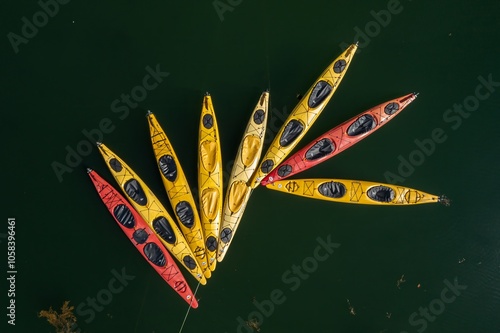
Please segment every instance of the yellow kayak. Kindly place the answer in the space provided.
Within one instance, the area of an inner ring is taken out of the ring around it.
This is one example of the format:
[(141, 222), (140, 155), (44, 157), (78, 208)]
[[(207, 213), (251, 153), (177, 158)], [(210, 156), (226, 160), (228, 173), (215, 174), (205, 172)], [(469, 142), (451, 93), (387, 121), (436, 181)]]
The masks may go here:
[(150, 189), (126, 163), (102, 143), (97, 143), (99, 150), (109, 169), (127, 198), (140, 215), (147, 223), (151, 229), (162, 242), (165, 247), (202, 285), (206, 285), (206, 279), (201, 268), (197, 263), (194, 255), (184, 237), (172, 218), (161, 203)]
[(216, 266), (217, 260), (216, 261), (219, 229), (222, 215), (223, 191), (223, 179), (221, 149), (217, 123), (211, 97), (208, 93), (204, 96), (199, 129), (198, 164), (198, 186), (200, 209), (200, 217), (203, 229), (206, 248), (206, 252), (210, 270), (214, 271)]
[(431, 203), (443, 203), (445, 206), (450, 204), (449, 199), (444, 196), (438, 196), (410, 188), (394, 185), (366, 181), (333, 179), (296, 179), (292, 180), (287, 180), (277, 181), (266, 186), (266, 188), (278, 191), (315, 199), (346, 203), (378, 205), (409, 205)]
[(206, 278), (210, 278), (211, 272), (208, 265), (202, 228), (195, 202), (188, 183), (172, 145), (152, 112), (148, 111), (147, 115), (149, 126), (151, 140), (154, 153), (161, 176), (164, 185), (179, 226), (183, 234), (203, 271)]
[(253, 189), (248, 184), (258, 165), (262, 151), (268, 115), (269, 93), (264, 91), (253, 111), (245, 131), (236, 156), (229, 180), (224, 202), (223, 217), (220, 230), (220, 237), (217, 260), (222, 262), (237, 229), (247, 203)]
[(274, 139), (271, 145), (263, 158), (259, 168), (253, 177), (250, 184), (252, 188), (257, 187), (265, 176), (281, 163), (294, 148), (316, 120), (331, 98), (342, 80), (350, 64), (357, 49), (357, 44), (352, 44), (338, 57), (328, 66), (295, 107)]

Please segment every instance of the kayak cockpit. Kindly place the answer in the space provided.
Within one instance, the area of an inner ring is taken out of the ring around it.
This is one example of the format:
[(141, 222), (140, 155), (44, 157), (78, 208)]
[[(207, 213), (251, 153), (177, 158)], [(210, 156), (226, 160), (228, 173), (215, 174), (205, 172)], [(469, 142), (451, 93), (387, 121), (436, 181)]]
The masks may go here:
[(170, 155), (162, 155), (158, 160), (158, 165), (160, 169), (161, 172), (166, 179), (172, 182), (176, 180), (177, 174), (177, 167), (174, 158)]
[(181, 201), (176, 205), (175, 210), (178, 217), (181, 223), (188, 228), (192, 228), (194, 224), (194, 213), (192, 208), (190, 204), (186, 201)]
[(175, 244), (176, 240), (176, 237), (173, 230), (168, 221), (164, 216), (160, 216), (155, 219), (152, 221), (153, 228), (160, 237), (168, 243), (171, 244)]
[(143, 251), (148, 260), (157, 266), (162, 267), (166, 265), (166, 259), (164, 254), (162, 250), (157, 244), (151, 242), (149, 243), (148, 243), (144, 246)]
[(384, 108), (384, 113), (388, 115), (391, 115), (398, 111), (400, 107), (399, 108), (399, 104), (395, 102), (390, 102), (392, 103), (388, 103)]
[(148, 205), (147, 204), (147, 198), (143, 189), (139, 183), (136, 179), (133, 178), (129, 180), (124, 184), (124, 189), (128, 196), (135, 202), (139, 205), (144, 206)]
[(333, 87), (327, 82), (323, 80), (319, 80), (313, 88), (308, 100), (308, 105), (310, 108), (314, 108), (318, 106), (320, 104), (332, 93), (333, 89)]
[(385, 202), (385, 203), (393, 201), (395, 197), (395, 191), (391, 188), (386, 186), (380, 185), (372, 187), (366, 192), (366, 193), (369, 198), (375, 201), (381, 202)]
[(286, 147), (293, 143), (298, 136), (302, 133), (304, 129), (304, 125), (301, 121), (293, 119), (291, 119), (286, 126), (285, 126), (279, 142), (281, 147)]
[(346, 188), (344, 184), (340, 182), (339, 182), (332, 181), (321, 184), (318, 188), (318, 192), (327, 197), (334, 198), (339, 198), (343, 197), (346, 193), (347, 192)]
[(126, 205), (122, 204), (118, 204), (113, 210), (113, 214), (116, 219), (120, 224), (129, 229), (130, 229), (134, 228), (135, 224), (136, 223), (133, 215), (129, 208)]
[(311, 161), (319, 159), (328, 155), (329, 155), (335, 151), (335, 145), (333, 141), (331, 139), (327, 138), (323, 138), (316, 143), (307, 151), (305, 155), (305, 159)]
[(357, 120), (350, 125), (346, 133), (350, 136), (357, 136), (368, 132), (375, 128), (377, 126), (377, 122), (373, 116), (369, 114), (365, 114), (365, 115), (360, 116)]

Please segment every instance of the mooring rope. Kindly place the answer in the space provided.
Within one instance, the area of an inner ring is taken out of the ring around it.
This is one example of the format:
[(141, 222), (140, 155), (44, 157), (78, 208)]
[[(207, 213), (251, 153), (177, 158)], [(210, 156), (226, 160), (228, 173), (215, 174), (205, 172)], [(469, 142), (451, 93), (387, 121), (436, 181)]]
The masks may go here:
[(191, 308), (191, 304), (194, 299), (196, 296), (196, 294), (200, 285), (200, 282), (198, 282), (198, 284), (193, 295), (193, 298), (190, 303), (188, 307), (188, 309), (185, 316), (179, 331), (179, 333), (183, 332), (182, 331), (188, 316)]

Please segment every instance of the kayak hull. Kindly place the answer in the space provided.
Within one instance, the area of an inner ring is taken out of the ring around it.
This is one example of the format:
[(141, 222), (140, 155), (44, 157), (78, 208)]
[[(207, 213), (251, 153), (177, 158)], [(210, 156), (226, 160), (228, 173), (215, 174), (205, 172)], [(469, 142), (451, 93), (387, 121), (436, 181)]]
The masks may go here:
[(208, 265), (211, 271), (215, 271), (217, 260), (217, 250), (219, 234), (219, 230), (222, 216), (223, 192), (223, 179), (222, 160), (220, 142), (217, 122), (211, 96), (206, 94), (203, 100), (199, 129), (198, 160), (198, 188), (199, 204), (200, 210), (199, 214), (203, 231)]
[(93, 170), (88, 169), (88, 174), (94, 185), (101, 199), (114, 219), (127, 237), (146, 260), (171, 288), (175, 290), (191, 307), (198, 308), (198, 303), (192, 291), (171, 255), (167, 252), (159, 239), (149, 227), (140, 215), (117, 190)]
[(272, 182), (282, 180), (297, 174), (329, 159), (359, 142), (386, 124), (406, 108), (410, 103), (416, 99), (417, 95), (412, 93), (380, 104), (348, 120), (325, 133), (317, 138), (300, 150), (295, 153), (291, 156), (279, 166), (272, 171), (262, 180), (261, 184), (265, 186)]
[(204, 286), (206, 283), (206, 279), (191, 250), (183, 235), (172, 218), (157, 197), (134, 171), (119, 157), (106, 146), (102, 143), (98, 143), (98, 148), (110, 171), (114, 177), (125, 196), (158, 237), (167, 250)]
[(252, 187), (248, 185), (258, 165), (262, 151), (264, 140), (268, 116), (269, 92), (263, 92), (253, 111), (244, 133), (243, 138), (240, 144), (229, 179), (223, 206), (223, 216), (221, 224), (217, 259), (220, 263), (224, 258), (233, 239), (243, 215), (246, 206), (252, 192)]
[(357, 49), (357, 44), (351, 45), (327, 67), (295, 107), (274, 139), (263, 158), (258, 169), (250, 182), (251, 187), (254, 188), (258, 186), (265, 176), (281, 163), (295, 147), (315, 122), (330, 100), (344, 77), (354, 56)]
[(195, 255), (198, 263), (202, 269), (206, 278), (210, 278), (211, 274), (208, 264), (203, 233), (202, 227), (196, 204), (181, 165), (172, 145), (158, 121), (155, 115), (149, 111), (147, 115), (152, 146), (161, 178), (179, 226), (192, 251)]
[(368, 181), (333, 179), (294, 179), (277, 181), (265, 187), (269, 189), (309, 198), (344, 203), (375, 205), (411, 205), (441, 202), (441, 197), (410, 188), (394, 185)]

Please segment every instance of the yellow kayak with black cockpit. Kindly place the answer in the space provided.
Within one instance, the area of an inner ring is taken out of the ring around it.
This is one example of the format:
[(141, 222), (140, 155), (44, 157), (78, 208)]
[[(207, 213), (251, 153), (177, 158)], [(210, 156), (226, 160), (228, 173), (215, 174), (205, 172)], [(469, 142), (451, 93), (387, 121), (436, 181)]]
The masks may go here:
[(336, 179), (292, 179), (290, 180), (281, 180), (267, 185), (266, 188), (299, 196), (315, 199), (337, 202), (347, 203), (377, 205), (410, 205), (432, 203), (441, 203), (447, 206), (450, 204), (450, 200), (444, 195), (439, 196), (410, 188), (401, 186), (368, 181)]
[(149, 110), (147, 116), (152, 146), (161, 178), (179, 226), (198, 263), (202, 269), (206, 278), (211, 278), (211, 271), (208, 264), (202, 227), (194, 199), (187, 180), (178, 158), (171, 143), (159, 123), (155, 115)]
[(262, 93), (260, 98), (253, 111), (244, 133), (243, 138), (240, 144), (229, 179), (223, 209), (223, 216), (220, 231), (220, 235), (217, 260), (221, 262), (224, 258), (233, 239), (242, 218), (245, 209), (253, 189), (249, 184), (249, 182), (257, 167), (259, 162), (263, 147), (268, 115), (269, 93), (268, 91)]
[(223, 180), (222, 159), (218, 127), (212, 100), (211, 96), (207, 93), (203, 100), (199, 128), (198, 159), (198, 190), (200, 211), (199, 213), (204, 235), (208, 264), (211, 271), (215, 271), (216, 263), (219, 229), (222, 216), (223, 192)]
[(102, 143), (97, 143), (98, 149), (119, 186), (131, 204), (142, 217), (162, 242), (166, 249), (197, 279), (202, 285), (206, 285), (206, 279), (201, 268), (198, 264), (186, 240), (174, 221), (157, 197), (135, 172), (119, 157), (112, 151)]
[(293, 110), (276, 136), (262, 159), (259, 167), (249, 183), (252, 188), (257, 187), (264, 178), (268, 174), (281, 163), (296, 146), (317, 119), (332, 97), (344, 77), (355, 54), (357, 49), (357, 44), (352, 44), (326, 68), (302, 98)]

